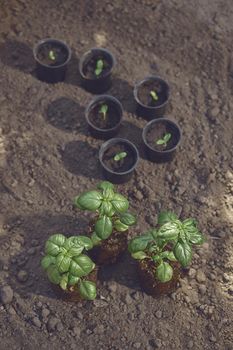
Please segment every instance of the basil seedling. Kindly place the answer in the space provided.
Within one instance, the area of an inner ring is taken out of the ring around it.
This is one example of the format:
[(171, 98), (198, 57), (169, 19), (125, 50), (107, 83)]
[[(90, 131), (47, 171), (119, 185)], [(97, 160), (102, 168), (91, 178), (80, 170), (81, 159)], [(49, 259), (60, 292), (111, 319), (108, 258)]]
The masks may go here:
[(150, 90), (150, 95), (154, 101), (157, 101), (158, 100), (158, 96), (156, 92), (152, 90), (151, 92)]
[(82, 210), (87, 210), (93, 212), (97, 215), (94, 227), (94, 231), (91, 237), (94, 246), (100, 244), (102, 240), (106, 239), (112, 234), (113, 230), (122, 232), (128, 230), (128, 228), (136, 223), (136, 217), (128, 212), (129, 204), (128, 199), (119, 193), (116, 192), (113, 184), (107, 181), (103, 181), (97, 185), (97, 190), (88, 191), (83, 193), (75, 198), (74, 202), (76, 207)]
[(119, 161), (123, 159), (127, 156), (127, 153), (125, 152), (119, 152), (121, 153), (117, 153), (114, 157), (114, 161)]
[(171, 133), (166, 133), (163, 137), (163, 138), (157, 140), (156, 143), (158, 145), (164, 145), (164, 147), (166, 147), (168, 142), (171, 138), (172, 137)]
[(95, 75), (98, 76), (102, 73), (104, 67), (104, 63), (103, 60), (99, 59), (101, 60), (99, 60), (96, 62)]
[(56, 59), (56, 58), (55, 54), (53, 50), (50, 50), (49, 52), (49, 56), (50, 60), (55, 61)]
[(149, 231), (142, 235), (134, 238), (129, 242), (128, 249), (134, 259), (140, 260), (147, 259), (151, 260), (156, 268), (155, 278), (161, 282), (167, 282), (171, 280), (173, 275), (173, 270), (171, 262), (179, 262), (182, 267), (188, 266), (192, 259), (192, 245), (201, 245), (204, 241), (204, 236), (198, 229), (196, 220), (190, 218), (183, 221), (179, 220), (175, 214), (171, 212), (161, 212), (158, 217), (158, 227)]
[(103, 119), (106, 120), (106, 116), (108, 109), (108, 105), (104, 104), (103, 104), (100, 109), (99, 112), (100, 113), (103, 115)]

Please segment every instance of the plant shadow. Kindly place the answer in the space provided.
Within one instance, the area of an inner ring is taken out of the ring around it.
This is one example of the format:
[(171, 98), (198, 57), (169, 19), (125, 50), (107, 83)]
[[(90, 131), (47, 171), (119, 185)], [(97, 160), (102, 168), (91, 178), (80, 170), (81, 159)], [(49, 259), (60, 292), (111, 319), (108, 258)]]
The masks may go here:
[(84, 117), (84, 108), (75, 101), (69, 98), (65, 97), (60, 97), (49, 104), (46, 109), (44, 113), (45, 120), (53, 126), (64, 131), (76, 131), (83, 128), (85, 124)]
[(133, 87), (125, 80), (113, 76), (112, 81), (112, 85), (111, 89), (107, 92), (117, 98), (122, 104), (124, 110), (129, 113), (135, 113), (136, 107), (136, 103), (133, 96)]
[(65, 144), (65, 150), (61, 151), (62, 159), (64, 166), (67, 170), (73, 174), (78, 175), (84, 176), (90, 178), (98, 179), (102, 179), (101, 171), (100, 166), (98, 160), (98, 149), (95, 148), (89, 145), (89, 143), (85, 141), (73, 141)]
[(17, 69), (25, 73), (35, 75), (35, 66), (36, 68), (35, 61), (33, 55), (32, 49), (26, 44), (25, 43), (14, 40), (6, 40), (0, 47), (0, 59), (4, 65), (12, 67), (13, 69)]
[[(49, 236), (55, 233), (61, 233), (68, 236), (84, 234), (88, 223), (88, 222), (83, 215), (82, 218), (75, 218), (74, 216), (64, 215), (52, 215), (49, 213), (45, 213), (41, 215), (34, 215), (24, 218), (23, 219), (20, 224), (16, 224), (15, 230), (23, 237), (24, 243), (19, 251), (11, 259), (9, 278), (9, 282), (13, 288), (22, 298), (29, 297), (34, 294), (36, 295), (49, 297), (53, 299), (57, 299), (57, 297), (52, 290), (51, 286), (44, 272), (40, 266), (40, 262), (44, 251), (44, 245)], [(18, 273), (23, 270), (27, 273), (24, 281), (20, 280)], [(15, 218), (10, 218), (10, 224), (14, 223)]]

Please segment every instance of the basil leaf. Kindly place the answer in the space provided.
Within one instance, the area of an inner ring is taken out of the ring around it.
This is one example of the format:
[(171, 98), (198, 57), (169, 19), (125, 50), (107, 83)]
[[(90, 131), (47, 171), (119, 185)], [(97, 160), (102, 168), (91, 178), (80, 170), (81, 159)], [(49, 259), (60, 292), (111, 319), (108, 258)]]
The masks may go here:
[(93, 211), (97, 210), (100, 206), (102, 202), (102, 198), (103, 198), (100, 192), (96, 191), (93, 190), (93, 191), (86, 192), (82, 194), (78, 197), (76, 197), (75, 202), (76, 205), (77, 203), (80, 208), (81, 206), (81, 209), (85, 209), (88, 210)]
[(84, 299), (89, 300), (94, 300), (96, 297), (96, 286), (94, 282), (88, 281), (84, 281), (80, 280), (79, 286), (79, 290), (80, 294)]
[(77, 256), (81, 254), (84, 248), (85, 247), (82, 245), (77, 241), (76, 237), (71, 237), (67, 239), (64, 245), (64, 247), (67, 251), (68, 252), (70, 257), (75, 256)]
[(47, 241), (45, 247), (45, 253), (49, 255), (56, 256), (60, 253), (61, 249), (61, 248), (64, 244), (66, 240), (66, 238), (64, 235), (60, 234), (54, 234), (56, 235), (52, 235)]
[(177, 238), (179, 234), (179, 228), (176, 222), (170, 222), (166, 223), (160, 227), (157, 233), (157, 236), (158, 238), (166, 240), (166, 241), (173, 240), (177, 239)]
[(173, 270), (169, 263), (165, 262), (161, 262), (157, 268), (156, 271), (156, 276), (159, 281), (163, 282), (167, 282), (171, 280), (173, 275)]
[(128, 230), (128, 226), (123, 223), (119, 220), (116, 220), (114, 223), (114, 229), (119, 232), (123, 232), (127, 230)]
[(85, 236), (79, 235), (81, 236), (73, 236), (69, 238), (70, 240), (74, 242), (75, 246), (77, 246), (75, 245), (83, 247), (87, 250), (89, 250), (93, 248), (93, 244), (90, 238)]
[(174, 248), (174, 254), (176, 258), (180, 263), (183, 267), (185, 267), (191, 262), (192, 256), (192, 251), (191, 247), (187, 242), (179, 241), (178, 241)]
[(135, 238), (131, 239), (128, 245), (128, 249), (130, 253), (135, 253), (139, 251), (144, 251), (147, 247), (149, 242), (153, 241), (153, 238), (151, 234), (149, 233), (150, 234), (145, 234)]
[(120, 194), (116, 193), (115, 195), (114, 193), (114, 197), (112, 201), (111, 202), (114, 208), (117, 212), (124, 212), (128, 210), (129, 204), (128, 200), (123, 196)]
[(136, 222), (136, 217), (133, 215), (127, 212), (128, 213), (122, 213), (120, 216), (120, 221), (124, 224), (128, 226), (131, 226), (135, 224)]
[(104, 199), (109, 200), (109, 201), (113, 199), (114, 197), (114, 192), (111, 188), (107, 188), (103, 190), (103, 195)]
[(178, 217), (173, 213), (169, 211), (165, 212), (161, 212), (158, 217), (158, 223), (159, 225), (163, 225), (169, 222), (171, 222), (178, 219)]
[(139, 252), (132, 253), (132, 255), (131, 255), (134, 259), (138, 260), (142, 260), (148, 257), (147, 254), (142, 251), (137, 251)]
[(61, 276), (56, 266), (54, 265), (50, 265), (47, 270), (47, 274), (50, 281), (54, 284), (59, 284), (61, 279)]
[(82, 254), (81, 255), (73, 258), (70, 265), (70, 272), (73, 276), (78, 277), (86, 276), (87, 275), (94, 269), (95, 265), (91, 259), (87, 256)]
[(69, 286), (73, 286), (77, 284), (79, 280), (79, 277), (74, 276), (70, 274), (69, 273), (68, 284)]
[(112, 226), (112, 220), (106, 215), (98, 219), (95, 225), (95, 231), (99, 238), (104, 239), (106, 239), (111, 235), (113, 227)]
[(100, 183), (97, 185), (98, 190), (99, 189), (104, 190), (109, 189), (114, 190), (114, 185), (111, 183), (107, 181), (104, 181)]
[(59, 283), (61, 288), (64, 290), (68, 289), (67, 288), (68, 280), (68, 274), (63, 274), (61, 278), (60, 283)]
[(114, 210), (112, 205), (110, 201), (103, 201), (99, 210), (102, 215), (106, 215), (110, 217), (113, 216), (115, 211)]
[(100, 244), (102, 240), (102, 239), (99, 238), (95, 232), (94, 232), (91, 237), (92, 243), (93, 241), (93, 246), (96, 246)]
[(192, 232), (194, 233), (190, 234), (189, 242), (193, 243), (191, 244), (195, 244), (199, 245), (203, 244), (205, 240), (203, 235), (198, 231), (195, 231), (197, 232)]
[(71, 259), (71, 257), (63, 253), (60, 253), (56, 258), (56, 264), (59, 271), (59, 272), (63, 273), (68, 271), (70, 267)]
[(44, 270), (47, 270), (50, 265), (55, 263), (56, 259), (57, 258), (49, 255), (47, 255), (43, 257), (41, 261), (41, 265)]

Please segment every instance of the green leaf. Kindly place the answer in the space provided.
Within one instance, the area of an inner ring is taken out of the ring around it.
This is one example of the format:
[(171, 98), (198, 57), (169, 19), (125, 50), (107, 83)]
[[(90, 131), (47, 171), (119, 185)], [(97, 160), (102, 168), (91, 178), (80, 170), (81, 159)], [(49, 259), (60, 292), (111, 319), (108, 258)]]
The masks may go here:
[(113, 227), (112, 224), (112, 220), (106, 215), (98, 219), (95, 225), (95, 231), (98, 236), (102, 239), (106, 239), (111, 235)]
[(61, 279), (61, 276), (56, 266), (54, 265), (50, 265), (47, 270), (47, 274), (50, 281), (54, 284), (59, 284)]
[(183, 222), (183, 226), (187, 227), (191, 227), (189, 226), (194, 227), (192, 226), (196, 227), (197, 227), (197, 223), (196, 219), (188, 218), (189, 219), (185, 219)]
[(71, 257), (63, 253), (60, 253), (56, 258), (56, 264), (59, 271), (59, 272), (63, 273), (68, 271), (70, 267), (71, 259)]
[(80, 280), (79, 289), (80, 294), (84, 299), (89, 300), (94, 300), (96, 297), (96, 286), (94, 282), (90, 281), (84, 281)]
[(174, 262), (174, 261), (178, 261), (177, 260), (173, 252), (171, 251), (170, 250), (168, 257), (167, 255), (167, 259)]
[(128, 230), (128, 226), (123, 223), (118, 219), (119, 220), (115, 220), (114, 225), (114, 229), (119, 232), (123, 232), (127, 230)]
[(135, 224), (136, 222), (136, 217), (133, 215), (127, 212), (128, 213), (122, 213), (120, 216), (120, 221), (124, 224), (128, 226), (131, 226)]
[(94, 232), (91, 237), (92, 243), (93, 241), (93, 246), (95, 246), (99, 245), (102, 241), (103, 240), (99, 238), (95, 232)]
[(187, 242), (179, 241), (178, 241), (174, 248), (174, 254), (176, 258), (180, 263), (183, 267), (185, 267), (191, 262), (192, 258), (192, 251), (191, 247)]
[(95, 75), (98, 76), (102, 73), (104, 65), (104, 64), (103, 60), (99, 59), (96, 63)]
[(172, 212), (168, 211), (166, 212), (161, 212), (158, 216), (158, 224), (160, 225), (164, 225), (166, 223), (171, 222), (178, 219), (178, 217)]
[(48, 255), (47, 255), (43, 257), (41, 261), (41, 265), (44, 270), (47, 270), (50, 265), (55, 263), (56, 259), (56, 257)]
[(169, 140), (170, 140), (172, 136), (171, 133), (167, 133), (165, 134), (163, 139), (166, 144)]
[(120, 161), (120, 160), (125, 158), (127, 155), (127, 153), (125, 152), (119, 152), (121, 153), (117, 153), (114, 157), (115, 162), (116, 161)]
[(195, 244), (199, 245), (203, 244), (205, 240), (203, 234), (197, 231), (195, 232), (194, 232), (191, 234), (190, 235), (189, 242), (193, 243), (191, 244)]
[(76, 239), (77, 238), (72, 236), (67, 239), (64, 245), (64, 247), (67, 251), (68, 252), (70, 257), (75, 256), (77, 256), (81, 254), (84, 248), (84, 246), (79, 243)]
[(97, 185), (97, 188), (103, 190), (110, 189), (114, 191), (114, 185), (110, 182), (107, 181), (103, 181)]
[[(69, 238), (70, 240), (74, 242), (75, 246), (80, 246), (86, 249), (87, 250), (89, 250), (93, 248), (93, 244), (90, 238), (85, 236), (79, 235), (81, 236), (73, 236)], [(82, 252), (81, 250), (80, 254)]]
[(131, 255), (134, 259), (138, 260), (142, 260), (148, 257), (147, 254), (142, 251), (137, 251), (139, 252), (132, 253), (132, 255)]
[(91, 259), (87, 256), (82, 254), (81, 255), (73, 258), (70, 265), (70, 272), (73, 276), (78, 277), (86, 276), (87, 275), (94, 269), (95, 265)]
[(77, 284), (79, 280), (79, 277), (74, 276), (70, 274), (69, 273), (68, 284), (69, 286), (73, 286)]
[(100, 206), (102, 202), (102, 196), (100, 192), (94, 190), (92, 191), (86, 192), (82, 194), (78, 197), (76, 197), (75, 201), (76, 205), (77, 203), (81, 209), (85, 209), (90, 211), (94, 211), (98, 209)]
[(128, 200), (122, 195), (117, 193), (115, 193), (113, 200), (111, 202), (114, 208), (117, 212), (126, 212), (128, 210), (129, 204)]
[(179, 230), (179, 226), (178, 228), (177, 222), (170, 222), (166, 223), (159, 228), (157, 235), (158, 238), (163, 239), (167, 241), (168, 241), (172, 240), (177, 239), (178, 236), (180, 231)]
[(111, 188), (107, 188), (103, 190), (103, 198), (108, 201), (111, 201), (114, 197), (114, 192)]
[(162, 145), (165, 144), (165, 143), (163, 139), (160, 139), (156, 141), (157, 146), (158, 145)]
[(167, 282), (171, 280), (173, 275), (173, 270), (169, 263), (165, 262), (161, 262), (157, 268), (156, 271), (156, 276), (159, 281), (163, 282)]
[(147, 247), (149, 242), (153, 241), (153, 238), (151, 234), (149, 233), (150, 234), (145, 234), (134, 238), (130, 240), (129, 244), (128, 245), (128, 249), (131, 254), (140, 251), (144, 251)]
[(56, 256), (61, 252), (61, 248), (64, 244), (66, 240), (66, 238), (64, 235), (60, 234), (54, 234), (56, 235), (52, 235), (47, 241), (45, 245), (45, 253), (49, 255)]
[(101, 214), (102, 215), (106, 215), (110, 217), (114, 215), (115, 212), (112, 205), (110, 201), (103, 201), (99, 210), (99, 211)]
[(60, 281), (60, 287), (64, 290), (68, 289), (67, 288), (68, 280), (68, 274), (63, 274)]

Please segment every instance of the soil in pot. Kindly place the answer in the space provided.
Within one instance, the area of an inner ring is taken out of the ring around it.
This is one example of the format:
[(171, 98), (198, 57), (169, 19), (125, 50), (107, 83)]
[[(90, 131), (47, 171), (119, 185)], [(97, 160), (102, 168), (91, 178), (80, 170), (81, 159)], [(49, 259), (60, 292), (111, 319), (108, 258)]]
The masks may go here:
[(177, 288), (177, 284), (179, 280), (181, 274), (181, 270), (179, 264), (176, 262), (171, 262), (170, 264), (172, 265), (173, 269), (173, 276), (171, 280), (163, 283), (159, 281), (155, 278), (156, 269), (156, 265), (155, 264), (152, 260), (148, 259), (143, 259), (138, 262), (138, 270), (140, 282), (142, 287), (146, 293), (155, 297), (161, 296), (163, 295), (172, 293)]
[[(118, 124), (120, 120), (120, 116), (119, 111), (115, 104), (113, 102), (109, 101), (106, 103), (103, 101), (93, 106), (89, 113), (89, 119), (90, 121), (94, 126), (105, 130), (110, 129), (114, 127)], [(101, 108), (104, 104), (105, 105), (109, 108), (108, 109), (105, 116), (101, 111)]]
[[(148, 106), (152, 107), (156, 107), (162, 105), (167, 99), (168, 98), (167, 93), (167, 89), (165, 89), (162, 83), (162, 82), (155, 80), (149, 80), (145, 82), (139, 87), (138, 92), (138, 98), (142, 104)], [(157, 100), (153, 99), (151, 95), (151, 91), (155, 92), (158, 98)]]
[[(112, 64), (103, 53), (99, 53), (89, 58), (83, 65), (83, 72), (84, 76), (88, 79), (96, 79), (100, 78), (104, 76), (111, 70), (112, 66)], [(104, 61), (103, 62), (103, 67), (102, 72), (98, 75), (95, 74), (96, 67), (97, 63), (100, 60)]]
[[(86, 299), (83, 299), (78, 290), (77, 286), (69, 287), (71, 288), (67, 290), (63, 290), (59, 285), (51, 284), (52, 288), (59, 299), (61, 299), (68, 302), (75, 302), (86, 301)], [(97, 279), (98, 271), (98, 267), (96, 266), (95, 268), (89, 275), (82, 278), (84, 280), (92, 281), (92, 282), (96, 283)]]
[[(103, 161), (107, 168), (111, 170), (112, 171), (119, 173), (125, 172), (132, 168), (136, 162), (136, 158), (134, 153), (132, 149), (128, 144), (121, 142), (118, 143), (113, 145), (108, 148), (105, 152), (103, 156)], [(126, 156), (122, 159), (118, 160), (114, 160), (114, 158), (117, 154), (125, 152)]]
[[(174, 133), (174, 127), (167, 123), (159, 122), (158, 123), (152, 124), (150, 129), (148, 131), (146, 137), (147, 143), (154, 149), (158, 151), (163, 151), (168, 150), (174, 148), (177, 144), (179, 140), (178, 137), (179, 136)], [(171, 136), (167, 143), (162, 145), (158, 144), (157, 143), (158, 140), (163, 139), (165, 134), (170, 134)]]
[(54, 42), (47, 42), (45, 43), (39, 47), (37, 54), (37, 58), (40, 62), (40, 63), (48, 66), (55, 67), (63, 64), (68, 58), (68, 53), (66, 48), (58, 43)]

